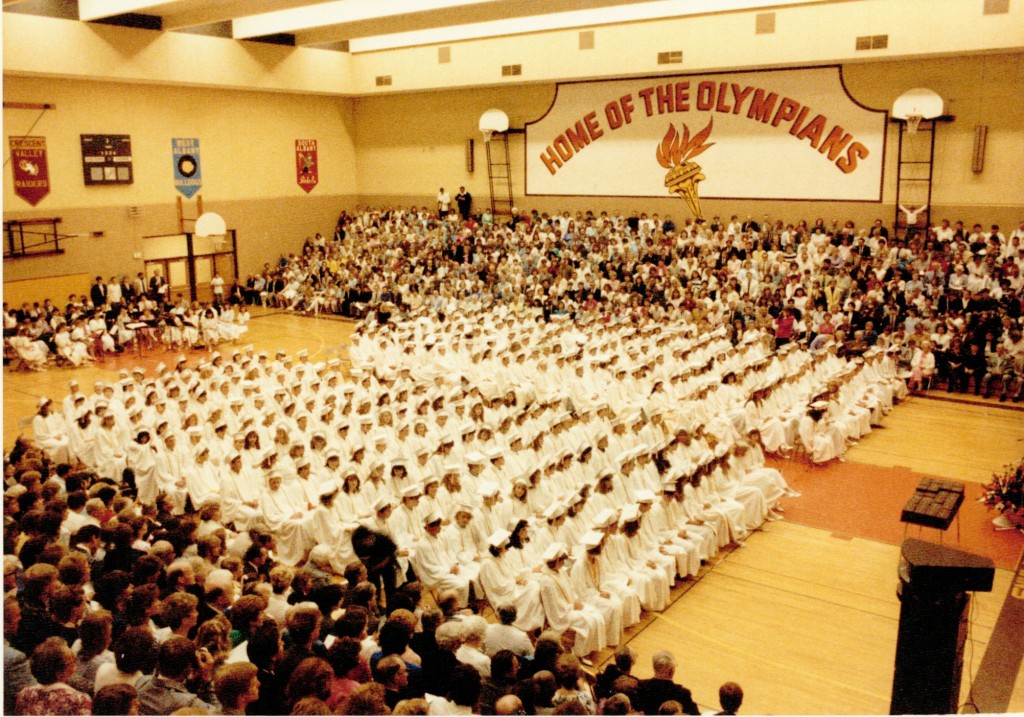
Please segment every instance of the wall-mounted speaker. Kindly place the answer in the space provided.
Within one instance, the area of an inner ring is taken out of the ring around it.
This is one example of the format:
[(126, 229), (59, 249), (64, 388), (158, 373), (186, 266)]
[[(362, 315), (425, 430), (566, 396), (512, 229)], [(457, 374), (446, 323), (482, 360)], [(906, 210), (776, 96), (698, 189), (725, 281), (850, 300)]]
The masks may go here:
[(979, 173), (983, 171), (988, 128), (987, 125), (977, 125), (975, 129), (972, 159), (972, 172)]
[(472, 173), (474, 170), (474, 139), (471, 138), (466, 141), (466, 169), (468, 173)]

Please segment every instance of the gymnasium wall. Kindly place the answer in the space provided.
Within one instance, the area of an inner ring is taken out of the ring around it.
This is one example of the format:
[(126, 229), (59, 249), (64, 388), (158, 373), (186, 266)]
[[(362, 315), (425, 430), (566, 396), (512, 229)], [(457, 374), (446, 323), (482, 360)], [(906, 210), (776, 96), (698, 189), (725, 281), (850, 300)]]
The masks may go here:
[[(489, 196), (484, 145), (476, 124), (481, 113), (492, 106), (506, 110), (514, 128), (545, 114), (556, 89), (552, 82), (391, 94), (359, 98), (147, 84), (138, 84), (4, 75), (4, 101), (55, 104), (30, 132), (47, 138), (52, 191), (35, 209), (14, 195), (10, 170), (4, 171), (4, 219), (61, 216), (63, 232), (83, 235), (64, 241), (65, 255), (4, 262), (4, 280), (21, 280), (78, 273), (131, 274), (141, 271), (142, 236), (178, 232), (169, 142), (171, 137), (200, 138), (204, 209), (219, 212), (238, 233), (240, 274), (244, 275), (284, 252), (296, 251), (305, 235), (330, 230), (339, 211), (363, 204), (433, 205), (438, 186), (454, 191), (465, 184), (481, 208)], [(957, 119), (938, 128), (932, 216), (1014, 226), (1024, 217), (1024, 164), (1024, 128), (1015, 109), (1024, 101), (1024, 52), (933, 59), (847, 63), (843, 78), (852, 96), (870, 107), (888, 108), (899, 93), (918, 85), (931, 88), (947, 99), (947, 111)], [(879, 216), (888, 224), (894, 217), (897, 130), (890, 125), (883, 203), (701, 201), (707, 215), (764, 214), (785, 218), (851, 218), (861, 225)], [(127, 186), (86, 187), (82, 180), (80, 133), (130, 133), (135, 157), (135, 183)], [(523, 135), (511, 136), (515, 201), (522, 208), (659, 212), (684, 219), (688, 212), (677, 197), (642, 199), (524, 197)], [(319, 140), (320, 184), (307, 196), (294, 181), (294, 139)], [(5, 136), (19, 136), (29, 131), (38, 111), (4, 109)], [(985, 170), (975, 175), (969, 167), (976, 124), (989, 125)], [(475, 139), (475, 171), (466, 168), (466, 140)]]
[[(34, 208), (13, 193), (11, 170), (4, 171), (4, 220), (60, 216), (62, 233), (83, 235), (63, 241), (65, 255), (5, 261), (4, 281), (76, 273), (135, 274), (142, 269), (142, 236), (178, 233), (176, 199), (179, 195), (172, 182), (171, 137), (199, 137), (204, 211), (218, 212), (238, 234), (239, 268), (242, 277), (283, 253), (297, 250), (306, 236), (332, 229), (342, 207), (350, 204), (357, 190), (355, 165), (353, 100), (335, 97), (156, 85), (124, 84), (8, 75), (4, 77), (4, 102), (51, 103), (57, 109), (45, 112), (33, 129), (39, 110), (4, 109), (5, 155), (7, 137), (27, 134), (46, 137), (52, 192)], [(115, 186), (84, 186), (80, 137), (82, 133), (130, 134), (134, 164), (134, 184)], [(296, 184), (295, 139), (318, 139), (319, 184), (308, 194)], [(185, 201), (185, 217), (196, 217), (196, 202)]]
[[(894, 99), (908, 89), (924, 86), (933, 89), (946, 99), (946, 111), (957, 119), (938, 127), (932, 201), (933, 218), (949, 217), (1013, 227), (1024, 217), (1024, 166), (1018, 159), (1024, 155), (1024, 126), (1013, 109), (1024, 103), (1024, 53), (848, 64), (843, 67), (844, 83), (852, 96), (867, 106), (890, 109)], [(455, 191), (461, 183), (473, 194), (477, 208), (489, 197), (484, 144), (476, 123), (481, 113), (492, 106), (505, 110), (514, 129), (543, 115), (552, 101), (556, 85), (545, 83), (512, 87), (456, 90), (365, 98), (356, 101), (356, 137), (360, 200), (369, 204), (431, 205), (440, 185)], [(701, 200), (706, 215), (770, 215), (785, 218), (851, 218), (860, 225), (880, 216), (888, 225), (895, 216), (898, 127), (889, 125), (883, 202), (809, 202)], [(689, 212), (677, 197), (643, 199), (524, 196), (523, 135), (510, 136), (516, 203), (522, 208), (537, 208), (543, 211), (590, 209), (657, 212), (685, 218)], [(989, 126), (984, 172), (976, 175), (970, 170), (975, 128), (979, 123)], [(465, 142), (475, 139), (475, 172), (466, 170)], [(772, 171), (785, 172), (786, 167), (776, 167), (765, 173), (768, 182)]]

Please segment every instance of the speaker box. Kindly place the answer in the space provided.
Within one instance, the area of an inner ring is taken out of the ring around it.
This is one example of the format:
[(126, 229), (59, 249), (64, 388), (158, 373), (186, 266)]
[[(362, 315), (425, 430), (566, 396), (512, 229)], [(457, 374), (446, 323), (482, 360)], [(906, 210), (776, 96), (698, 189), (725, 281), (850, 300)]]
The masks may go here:
[(954, 714), (958, 712), (964, 648), (967, 636), (970, 596), (967, 591), (991, 591), (995, 566), (989, 558), (915, 539), (904, 540), (898, 572), (900, 580), (898, 591), (901, 606), (890, 714)]

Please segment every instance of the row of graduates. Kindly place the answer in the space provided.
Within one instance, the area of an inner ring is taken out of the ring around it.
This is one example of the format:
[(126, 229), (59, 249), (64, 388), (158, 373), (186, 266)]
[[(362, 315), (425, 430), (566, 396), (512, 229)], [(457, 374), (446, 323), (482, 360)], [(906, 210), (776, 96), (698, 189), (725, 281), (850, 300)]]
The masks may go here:
[[(516, 626), (530, 632), (546, 625), (558, 630), (572, 629), (576, 635), (575, 652), (582, 657), (619, 642), (623, 630), (639, 620), (642, 609), (658, 611), (667, 608), (671, 587), (677, 579), (692, 577), (726, 545), (740, 542), (767, 519), (778, 518), (781, 497), (792, 494), (779, 472), (765, 467), (754, 435), (729, 444), (699, 430), (695, 437), (683, 430), (657, 448), (639, 451), (626, 461), (624, 473), (605, 471), (592, 486), (586, 483), (566, 501), (554, 501), (539, 515), (516, 510), (515, 498), (502, 506), (495, 483), (483, 482), (480, 506), (458, 503), (444, 515), (413, 491), (404, 491), (400, 506), (385, 498), (377, 500), (370, 520), (348, 523), (353, 532), (340, 531), (336, 542), (319, 544), (314, 550), (329, 558), (338, 555), (347, 560), (345, 540), (366, 561), (363, 542), (367, 531), (394, 551), (380, 575), (386, 595), (412, 573), (427, 586), (456, 595), (461, 606), (473, 598), (485, 598), (493, 605), (517, 605)], [(655, 490), (646, 486), (647, 465), (655, 475)], [(324, 493), (323, 505), (333, 507), (336, 494)], [(399, 532), (412, 527), (414, 535)]]
[[(416, 409), (418, 415), (425, 400), (426, 413), (414, 421), (416, 442), (407, 430), (384, 425), (371, 430), (376, 419), (385, 425), (397, 406), (380, 405), (375, 417), (368, 411), (375, 402), (355, 398), (345, 406), (358, 405), (352, 418), (339, 420), (333, 435), (308, 430), (309, 417), (298, 416), (293, 424), (277, 424), (271, 447), (262, 450), (258, 428), (271, 429), (275, 415), (269, 408), (261, 425), (235, 435), (229, 448), (215, 457), (203, 429), (195, 424), (185, 429), (188, 445), (178, 450), (176, 432), (165, 428), (151, 447), (145, 430), (140, 431), (130, 449), (154, 460), (150, 466), (135, 456), (131, 461), (143, 501), (149, 503), (158, 489), (173, 496), (180, 509), (190, 496), (194, 505), (220, 498), (227, 518), (241, 530), (257, 519), (268, 521), (276, 529), (295, 537), (282, 543), (295, 546), (285, 559), (292, 563), (300, 561), (316, 533), (307, 526), (321, 495), (321, 485), (337, 480), (345, 487), (339, 502), (348, 518), (367, 517), (368, 509), (383, 493), (394, 500), (407, 491), (447, 495), (448, 508), (459, 498), (456, 483), (464, 476), (472, 478), (473, 488), (484, 468), (492, 472), (502, 494), (521, 493), (541, 478), (539, 471), (520, 472), (524, 465), (552, 469), (552, 447), (562, 451), (559, 462), (576, 458), (563, 453), (569, 445), (582, 457), (589, 441), (600, 447), (594, 465), (604, 469), (613, 461), (620, 470), (624, 450), (671, 432), (664, 420), (674, 412), (649, 404), (650, 416), (612, 416), (608, 405), (598, 405), (596, 412), (583, 410), (576, 418), (564, 411), (564, 400), (557, 391), (525, 410), (508, 405), (499, 396), (489, 401), (469, 390), (466, 401), (453, 400), (452, 418), (459, 418), (468, 403), (481, 425), (467, 418), (456, 435), (431, 436), (427, 424), (445, 425), (442, 397), (427, 393)], [(717, 379), (694, 381), (700, 374), (695, 367), (673, 375), (669, 385), (696, 390), (692, 394), (678, 393), (679, 407), (692, 411), (691, 420), (699, 423), (717, 391)], [(735, 359), (748, 362), (745, 373), (764, 363), (764, 353), (754, 340), (737, 349), (725, 342), (721, 370)], [(234, 378), (219, 384), (220, 389), (241, 387), (241, 398), (229, 398), (232, 412), (247, 405), (245, 383)], [(548, 505), (551, 480), (546, 480), (541, 490), (529, 490), (533, 505)], [(177, 393), (176, 380), (190, 378), (188, 368), (163, 377), (169, 395)], [(221, 373), (236, 374), (230, 366), (253, 361), (236, 353)], [(715, 411), (716, 431), (728, 430), (735, 418), (724, 419)], [(594, 479), (594, 474), (573, 476), (562, 488), (563, 495), (584, 478)], [(376, 388), (386, 395), (397, 384), (384, 375)], [(295, 391), (316, 390), (318, 377), (305, 384), (299, 382)], [(222, 422), (213, 431), (218, 441), (225, 444), (226, 430)], [(348, 470), (366, 485), (353, 491)], [(316, 377), (332, 368), (314, 365), (309, 372)], [(600, 446), (603, 432), (613, 447), (613, 454)], [(413, 461), (406, 460), (396, 445), (416, 454)], [(708, 348), (714, 339), (701, 339), (691, 345)], [(484, 404), (499, 426), (488, 426)], [(373, 377), (364, 375), (358, 388), (365, 390)], [(289, 419), (294, 403), (285, 406), (282, 420)], [(627, 445), (625, 425), (632, 426), (632, 443)], [(301, 360), (291, 375), (306, 374)], [(213, 370), (213, 365), (199, 368), (200, 376)], [(355, 387), (347, 385), (341, 394), (354, 394)], [(505, 461), (518, 470), (501, 470)], [(413, 394), (424, 389), (422, 381), (413, 388)], [(351, 423), (359, 426), (349, 440)], [(310, 435), (308, 450), (305, 440), (293, 437)], [(498, 414), (516, 409), (515, 417)], [(327, 390), (326, 406), (335, 394)], [(514, 477), (527, 484), (514, 487)], [(666, 394), (664, 406), (675, 402)], [(253, 404), (258, 404), (260, 393), (254, 393)], [(361, 493), (363, 506), (354, 506)], [(440, 490), (438, 476), (447, 484)], [(714, 351), (697, 356), (698, 362)], [(550, 427), (547, 448), (543, 443)], [(104, 415), (103, 424), (114, 420)], [(469, 505), (480, 501), (470, 496)], [(337, 382), (335, 374), (326, 383)]]

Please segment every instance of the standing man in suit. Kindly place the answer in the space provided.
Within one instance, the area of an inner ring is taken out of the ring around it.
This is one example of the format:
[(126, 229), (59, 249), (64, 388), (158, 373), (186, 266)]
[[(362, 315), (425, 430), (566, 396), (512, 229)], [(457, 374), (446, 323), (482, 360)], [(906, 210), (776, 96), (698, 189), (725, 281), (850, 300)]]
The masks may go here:
[(459, 191), (455, 198), (459, 213), (463, 221), (469, 220), (472, 201), (472, 195), (466, 190), (464, 186), (460, 186)]
[(95, 284), (91, 287), (90, 298), (93, 304), (97, 308), (101, 308), (107, 304), (108, 288), (101, 276), (97, 276), (95, 280)]
[(149, 281), (149, 287), (151, 298), (155, 301), (165, 304), (165, 296), (167, 291), (166, 282), (159, 269), (155, 269), (153, 275)]

